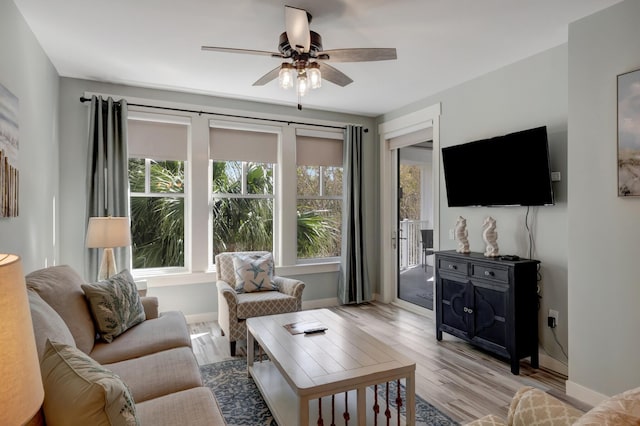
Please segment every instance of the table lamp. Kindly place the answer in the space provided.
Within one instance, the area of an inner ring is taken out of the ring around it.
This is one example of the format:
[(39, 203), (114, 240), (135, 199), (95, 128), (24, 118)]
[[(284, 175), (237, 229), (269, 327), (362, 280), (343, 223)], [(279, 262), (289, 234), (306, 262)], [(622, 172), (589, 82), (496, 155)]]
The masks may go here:
[(0, 379), (3, 383), (0, 387), (0, 416), (2, 424), (11, 425), (22, 425), (31, 421), (38, 414), (44, 399), (44, 393), (25, 281), (20, 257), (12, 254), (0, 254), (0, 325), (0, 348), (2, 352), (2, 362), (0, 362)]
[(98, 280), (105, 280), (117, 273), (115, 258), (112, 248), (129, 246), (131, 242), (129, 221), (129, 217), (93, 217), (89, 218), (86, 240), (86, 246), (89, 248), (103, 248), (104, 250), (100, 268), (98, 276)]

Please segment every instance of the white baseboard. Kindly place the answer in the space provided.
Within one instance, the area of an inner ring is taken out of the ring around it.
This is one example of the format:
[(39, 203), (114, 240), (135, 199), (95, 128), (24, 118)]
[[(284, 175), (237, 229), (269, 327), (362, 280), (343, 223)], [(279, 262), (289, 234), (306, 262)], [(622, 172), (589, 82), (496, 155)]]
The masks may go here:
[(216, 312), (205, 312), (207, 313), (203, 313), (195, 314), (185, 315), (187, 323), (190, 324), (202, 322), (206, 322), (217, 321), (218, 316)]
[(540, 366), (553, 371), (557, 372), (566, 376), (568, 376), (568, 366), (565, 364), (549, 356), (545, 353), (541, 352), (542, 348), (539, 351), (539, 362)]
[(341, 304), (337, 297), (335, 298), (318, 299), (306, 301), (302, 301), (302, 309), (305, 310), (324, 308), (337, 306)]
[(604, 400), (608, 398), (608, 396), (600, 393), (571, 381), (567, 379), (566, 384), (566, 394), (583, 402), (590, 405), (595, 406)]

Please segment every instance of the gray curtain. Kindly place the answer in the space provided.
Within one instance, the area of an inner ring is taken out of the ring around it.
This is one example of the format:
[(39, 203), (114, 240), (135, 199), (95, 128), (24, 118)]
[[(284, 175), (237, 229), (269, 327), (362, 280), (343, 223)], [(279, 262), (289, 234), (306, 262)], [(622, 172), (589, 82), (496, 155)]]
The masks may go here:
[(363, 130), (361, 126), (348, 125), (345, 131), (343, 184), (345, 203), (343, 210), (342, 233), (342, 253), (338, 287), (338, 297), (343, 304), (363, 303), (371, 300), (371, 291), (366, 262), (363, 216), (364, 212), (363, 187), (365, 183), (363, 177), (362, 150)]
[[(122, 217), (129, 217), (128, 151), (127, 146), (127, 105), (125, 99), (117, 102), (110, 97), (106, 100), (92, 95), (90, 110), (88, 162), (87, 175), (87, 223), (85, 223), (85, 234), (89, 217), (103, 217), (107, 216)], [(101, 249), (87, 249), (86, 266), (87, 280), (95, 281), (99, 270)], [(130, 248), (114, 248), (116, 263), (119, 270), (130, 269), (131, 261)]]

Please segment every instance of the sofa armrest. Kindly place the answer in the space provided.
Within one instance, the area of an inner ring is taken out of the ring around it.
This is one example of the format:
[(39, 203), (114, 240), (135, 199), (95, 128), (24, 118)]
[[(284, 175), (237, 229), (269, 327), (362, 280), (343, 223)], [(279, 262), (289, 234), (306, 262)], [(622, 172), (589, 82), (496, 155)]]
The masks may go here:
[(158, 314), (159, 309), (158, 298), (156, 297), (152, 297), (146, 296), (148, 297), (140, 297), (140, 299), (144, 309), (146, 319), (153, 319), (158, 318), (159, 312)]
[(302, 294), (305, 287), (305, 283), (301, 281), (296, 279), (288, 278), (277, 276), (273, 276), (272, 281), (277, 285), (280, 292), (297, 298), (298, 302), (298, 310), (301, 310), (302, 300)]
[(545, 418), (555, 426), (559, 426), (563, 425), (570, 426), (582, 416), (583, 412), (565, 403), (545, 392), (539, 389), (527, 386), (519, 389), (513, 398), (509, 410), (507, 425), (516, 425), (543, 424)]

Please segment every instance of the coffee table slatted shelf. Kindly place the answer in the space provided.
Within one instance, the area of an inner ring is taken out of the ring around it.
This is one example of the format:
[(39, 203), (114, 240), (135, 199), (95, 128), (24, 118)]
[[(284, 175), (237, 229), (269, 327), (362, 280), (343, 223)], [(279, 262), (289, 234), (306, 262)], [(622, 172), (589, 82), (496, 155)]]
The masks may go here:
[[(280, 426), (316, 424), (318, 417), (318, 398), (322, 398), (323, 418), (327, 425), (331, 420), (331, 395), (335, 395), (335, 416), (340, 419), (347, 410), (352, 421), (359, 425), (372, 424), (375, 393), (366, 388), (377, 384), (382, 386), (389, 381), (403, 380), (405, 385), (405, 397), (403, 403), (407, 409), (402, 424), (415, 425), (415, 363), (392, 348), (327, 309), (319, 309), (247, 319), (248, 348), (252, 348), (255, 340), (269, 357), (268, 361), (254, 362), (254, 354), (250, 350), (247, 359), (249, 373), (256, 383), (276, 420)], [(328, 328), (324, 333), (312, 334), (292, 334), (285, 328), (286, 324), (319, 322)], [(380, 411), (384, 413), (387, 403), (379, 397)], [(346, 392), (349, 409), (344, 410)], [(384, 414), (379, 414), (379, 422), (385, 422)], [(394, 412), (392, 419), (397, 419), (396, 413)], [(389, 397), (395, 399), (395, 394)]]

